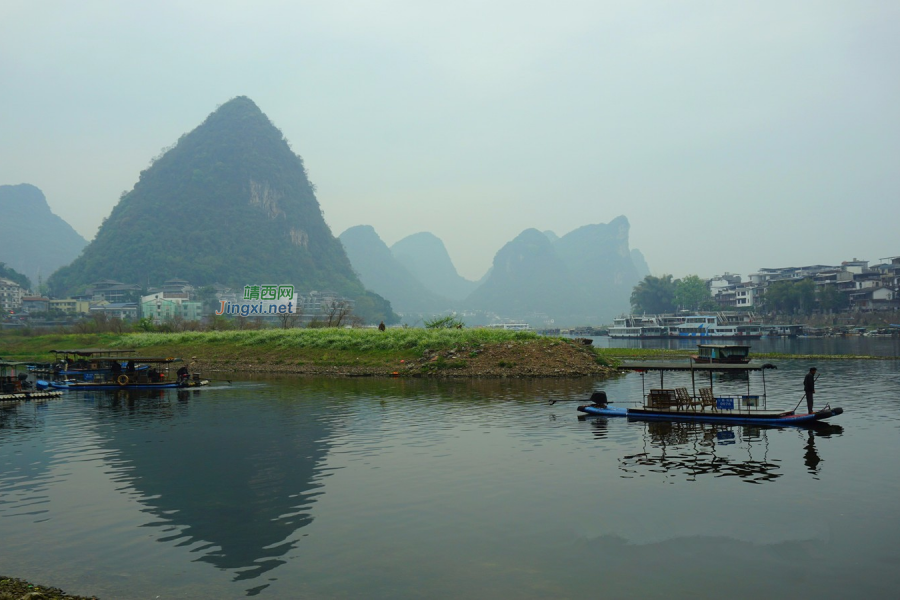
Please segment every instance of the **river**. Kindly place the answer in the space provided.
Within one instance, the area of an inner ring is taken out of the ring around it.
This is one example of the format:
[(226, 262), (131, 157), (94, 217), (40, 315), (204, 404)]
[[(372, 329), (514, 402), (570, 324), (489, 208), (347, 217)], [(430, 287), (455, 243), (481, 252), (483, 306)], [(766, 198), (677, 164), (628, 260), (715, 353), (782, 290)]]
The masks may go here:
[[(453, 381), (390, 379), (242, 378), (190, 392), (72, 393), (57, 400), (0, 408), (0, 573), (103, 598), (443, 598), (746, 597), (893, 598), (900, 587), (900, 461), (896, 459), (900, 429), (900, 359), (781, 360), (765, 377), (769, 408), (792, 408), (801, 400), (803, 374), (815, 363), (821, 374), (816, 402), (845, 408), (829, 425), (804, 430), (633, 422), (620, 418), (579, 417), (575, 408), (595, 390), (604, 389), (615, 403), (639, 399), (643, 383), (638, 373), (609, 379)], [(745, 390), (747, 381), (721, 380), (715, 385)], [(844, 355), (871, 354), (851, 346)], [(890, 354), (890, 339), (879, 350)]]

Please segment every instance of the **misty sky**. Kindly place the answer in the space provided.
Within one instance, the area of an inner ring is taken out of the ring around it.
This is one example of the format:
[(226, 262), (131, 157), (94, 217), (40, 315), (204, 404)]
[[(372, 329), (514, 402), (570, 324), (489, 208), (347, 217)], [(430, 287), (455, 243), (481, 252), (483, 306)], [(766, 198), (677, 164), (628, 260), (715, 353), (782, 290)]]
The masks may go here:
[(726, 271), (746, 276), (762, 267), (820, 264), (900, 255), (900, 3), (891, 1), (631, 2), (413, 1), (242, 2), (230, 1), (153, 2), (2, 0), (0, 12), (0, 184), (32, 183), (43, 190), (52, 209), (88, 239), (153, 158), (231, 97), (244, 94), (256, 102), (302, 156), (333, 234), (358, 224), (371, 224), (389, 245), (412, 233), (429, 230), (443, 239), (462, 276), (480, 278), (502, 245), (530, 226), (562, 235), (580, 226), (625, 215), (631, 223), (631, 246), (644, 252), (653, 274), (711, 276)]

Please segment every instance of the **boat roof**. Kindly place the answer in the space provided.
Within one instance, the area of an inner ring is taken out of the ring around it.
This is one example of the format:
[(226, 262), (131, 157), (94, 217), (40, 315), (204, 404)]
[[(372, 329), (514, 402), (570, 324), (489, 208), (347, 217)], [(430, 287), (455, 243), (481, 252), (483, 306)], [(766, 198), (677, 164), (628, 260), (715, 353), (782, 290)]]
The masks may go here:
[(742, 344), (724, 344), (702, 343), (698, 343), (697, 346), (703, 348), (750, 348), (750, 345)]
[(89, 348), (85, 349), (50, 350), (51, 353), (60, 354), (72, 354), (80, 356), (91, 356), (99, 354), (123, 354), (134, 353), (137, 351), (133, 349), (115, 349), (93, 348)]
[(33, 363), (26, 362), (14, 361), (10, 361), (0, 360), (0, 367), (19, 367), (28, 366)]
[(164, 363), (181, 362), (183, 359), (176, 357), (153, 357), (131, 356), (126, 357), (116, 356), (96, 356), (93, 360), (119, 362), (126, 359), (130, 362), (147, 364), (148, 363)]
[(698, 363), (690, 360), (682, 361), (624, 361), (617, 367), (621, 370), (644, 371), (666, 371), (737, 372), (760, 371), (764, 369), (777, 369), (775, 365), (758, 361), (752, 361), (748, 363)]

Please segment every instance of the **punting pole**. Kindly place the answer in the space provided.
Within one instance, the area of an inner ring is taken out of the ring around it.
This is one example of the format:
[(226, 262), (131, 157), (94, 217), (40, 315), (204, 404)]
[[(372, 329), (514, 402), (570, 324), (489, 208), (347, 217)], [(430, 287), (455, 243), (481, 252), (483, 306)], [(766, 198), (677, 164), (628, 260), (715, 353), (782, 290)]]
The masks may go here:
[(689, 357), (691, 373), (692, 387), (692, 394), (695, 398), (697, 396), (695, 380), (695, 376), (693, 366), (694, 362), (693, 358)]

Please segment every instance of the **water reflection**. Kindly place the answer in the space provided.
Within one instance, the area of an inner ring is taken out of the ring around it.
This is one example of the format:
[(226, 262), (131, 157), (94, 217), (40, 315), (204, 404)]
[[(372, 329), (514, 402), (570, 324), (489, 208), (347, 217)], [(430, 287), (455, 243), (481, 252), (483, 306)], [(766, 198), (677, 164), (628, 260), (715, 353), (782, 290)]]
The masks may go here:
[[(687, 481), (695, 481), (700, 477), (736, 477), (745, 482), (759, 484), (773, 481), (783, 476), (782, 458), (770, 457), (770, 436), (785, 431), (779, 428), (741, 425), (728, 425), (694, 422), (664, 422), (649, 421), (638, 423), (627, 423), (629, 427), (643, 428), (643, 446), (641, 452), (626, 455), (619, 459), (619, 467), (626, 477), (644, 477), (654, 473), (668, 477), (684, 475)], [(843, 430), (839, 425), (821, 424), (804, 430), (805, 441), (802, 450), (802, 461), (811, 475), (818, 476), (821, 460), (815, 445), (816, 438), (840, 435)], [(610, 435), (608, 418), (596, 418), (591, 420), (594, 436), (599, 439), (606, 439)]]
[[(113, 480), (134, 494), (155, 520), (143, 526), (162, 530), (158, 541), (192, 548), (198, 560), (235, 573), (234, 581), (254, 579), (284, 563), (284, 557), (295, 545), (294, 532), (312, 522), (311, 507), (322, 484), (321, 464), (329, 449), (325, 441), (332, 435), (328, 423), (315, 408), (305, 404), (302, 420), (285, 404), (241, 406), (239, 397), (230, 411), (205, 411), (192, 392), (136, 391), (131, 390), (85, 398), (95, 403), (98, 410), (100, 446), (115, 452), (109, 462), (114, 468)], [(248, 591), (257, 594), (265, 585)], [(125, 418), (137, 415), (139, 420)]]

